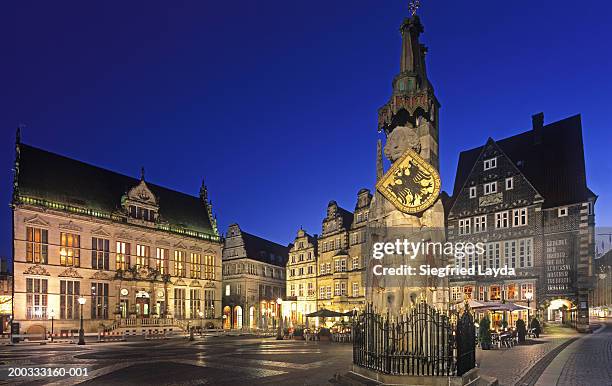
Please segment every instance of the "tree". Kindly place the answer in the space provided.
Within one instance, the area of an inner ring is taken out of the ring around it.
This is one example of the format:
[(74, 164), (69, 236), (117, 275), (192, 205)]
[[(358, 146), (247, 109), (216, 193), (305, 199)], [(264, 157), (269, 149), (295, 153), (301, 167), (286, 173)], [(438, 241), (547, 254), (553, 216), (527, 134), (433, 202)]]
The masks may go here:
[(481, 320), (479, 326), (479, 339), (482, 349), (486, 350), (491, 348), (491, 341), (490, 322), (489, 318), (485, 316)]

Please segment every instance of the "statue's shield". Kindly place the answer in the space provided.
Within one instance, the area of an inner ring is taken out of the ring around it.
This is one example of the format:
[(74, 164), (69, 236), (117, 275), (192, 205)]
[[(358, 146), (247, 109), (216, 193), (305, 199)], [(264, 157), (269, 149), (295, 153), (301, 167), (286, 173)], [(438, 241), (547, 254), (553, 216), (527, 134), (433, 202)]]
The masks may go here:
[(425, 161), (422, 157), (409, 148), (391, 167), (387, 172), (379, 181), (376, 186), (377, 190), (386, 198), (393, 203), (396, 208), (405, 213), (414, 214), (422, 212), (432, 206), (435, 202), (439, 195), (441, 187), (440, 177), (435, 168)]

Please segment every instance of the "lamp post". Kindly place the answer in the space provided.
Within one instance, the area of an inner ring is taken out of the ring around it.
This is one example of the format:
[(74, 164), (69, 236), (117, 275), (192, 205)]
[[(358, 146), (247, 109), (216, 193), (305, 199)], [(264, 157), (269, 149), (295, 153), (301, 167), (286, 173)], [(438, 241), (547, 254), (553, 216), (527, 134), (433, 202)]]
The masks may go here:
[(53, 309), (50, 309), (49, 313), (49, 317), (51, 321), (51, 343), (53, 343), (54, 339), (54, 318), (55, 314)]
[(83, 322), (83, 307), (86, 303), (86, 299), (82, 296), (81, 295), (78, 299), (78, 303), (80, 304), (80, 323), (79, 336), (78, 345), (85, 345), (84, 335)]
[(282, 317), (281, 310), (282, 300), (280, 297), (276, 300), (277, 306), (278, 304), (277, 311), (277, 326), (278, 324), (277, 335), (276, 340), (281, 340), (283, 339), (282, 332)]
[(527, 301), (528, 311), (528, 315), (527, 328), (529, 329), (531, 324), (530, 315), (530, 302), (533, 297), (533, 293), (532, 292), (528, 292), (524, 294)]
[(203, 311), (199, 310), (201, 311), (198, 312), (201, 320), (200, 337), (202, 337), (203, 331), (203, 318), (204, 314)]

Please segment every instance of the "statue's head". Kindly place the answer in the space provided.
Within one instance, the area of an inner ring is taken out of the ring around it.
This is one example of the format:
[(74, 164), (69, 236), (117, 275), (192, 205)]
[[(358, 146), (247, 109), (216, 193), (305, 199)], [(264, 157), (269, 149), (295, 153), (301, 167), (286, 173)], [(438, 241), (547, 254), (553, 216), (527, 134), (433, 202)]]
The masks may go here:
[(386, 143), (384, 147), (384, 155), (392, 162), (394, 162), (404, 154), (407, 149), (412, 149), (420, 153), (420, 142), (417, 134), (414, 128), (406, 126), (396, 126), (387, 137)]

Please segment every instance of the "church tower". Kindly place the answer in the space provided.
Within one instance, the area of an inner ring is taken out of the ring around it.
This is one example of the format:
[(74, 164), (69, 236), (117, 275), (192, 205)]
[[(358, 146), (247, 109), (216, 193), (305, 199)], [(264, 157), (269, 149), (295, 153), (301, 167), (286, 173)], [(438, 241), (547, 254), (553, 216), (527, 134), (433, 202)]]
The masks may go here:
[(427, 52), (426, 46), (420, 43), (419, 38), (424, 29), (416, 12), (416, 7), (413, 2), (410, 7), (412, 15), (404, 20), (400, 27), (402, 41), (400, 63), (400, 71), (394, 78), (392, 82), (392, 94), (388, 102), (378, 110), (378, 132), (383, 131), (387, 137), (397, 126), (410, 126), (416, 128), (420, 141), (420, 155), (435, 168), (439, 170), (438, 141), (438, 110), (440, 105), (435, 96), (433, 87), (427, 75), (425, 56)]

